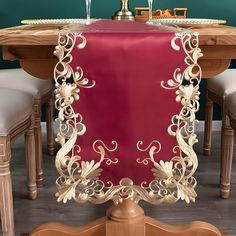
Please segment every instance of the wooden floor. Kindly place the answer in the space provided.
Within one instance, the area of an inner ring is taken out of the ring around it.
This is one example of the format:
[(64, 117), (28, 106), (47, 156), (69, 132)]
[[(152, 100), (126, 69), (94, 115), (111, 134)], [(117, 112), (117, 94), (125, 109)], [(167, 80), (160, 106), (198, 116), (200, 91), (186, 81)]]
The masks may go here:
[[(55, 180), (57, 176), (54, 166), (54, 158), (44, 154), (45, 184), (43, 188), (39, 189), (38, 200), (26, 200), (26, 180), (24, 163), (23, 139), (18, 139), (12, 146), (13, 153), (12, 158), (13, 187), (15, 215), (15, 224), (17, 236), (23, 232), (27, 232), (39, 224), (49, 221), (57, 221), (73, 225), (81, 225), (104, 215), (107, 207), (110, 203), (102, 205), (83, 204), (79, 205), (71, 201), (69, 204), (57, 203), (54, 195), (56, 191), (55, 184)], [(198, 197), (196, 202), (189, 205), (182, 202), (172, 205), (153, 206), (146, 203), (141, 203), (147, 215), (170, 224), (179, 224), (194, 220), (202, 220), (213, 224), (223, 231), (227, 231), (232, 236), (236, 236), (236, 160), (234, 160), (231, 197), (227, 200), (223, 200), (219, 198), (219, 154), (220, 134), (215, 131), (213, 140), (214, 148), (213, 155), (209, 158), (202, 156), (202, 143), (203, 133), (198, 134), (200, 142), (195, 146), (199, 157), (199, 167), (196, 175), (198, 182), (198, 189), (197, 187)], [(45, 136), (44, 134), (44, 153), (46, 153)]]

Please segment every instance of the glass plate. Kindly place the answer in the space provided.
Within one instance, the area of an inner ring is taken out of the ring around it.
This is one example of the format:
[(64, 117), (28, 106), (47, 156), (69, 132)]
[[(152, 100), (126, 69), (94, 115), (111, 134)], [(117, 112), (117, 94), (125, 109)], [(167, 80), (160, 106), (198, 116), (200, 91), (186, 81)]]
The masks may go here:
[[(33, 25), (42, 25), (40, 24), (55, 25), (72, 24), (86, 24), (87, 20), (85, 19), (30, 19), (26, 20), (22, 20), (21, 22), (22, 24)], [(91, 22), (98, 20), (96, 19), (91, 19)]]
[(151, 22), (147, 22), (150, 24), (166, 24), (182, 26), (196, 26), (209, 25), (213, 25), (226, 24), (226, 20), (209, 19), (193, 18), (162, 18), (158, 19), (152, 19)]

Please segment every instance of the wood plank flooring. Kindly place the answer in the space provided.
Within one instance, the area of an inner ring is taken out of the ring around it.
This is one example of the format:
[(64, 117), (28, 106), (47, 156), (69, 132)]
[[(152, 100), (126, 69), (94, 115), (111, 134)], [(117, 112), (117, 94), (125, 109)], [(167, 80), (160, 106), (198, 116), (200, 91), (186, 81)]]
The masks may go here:
[[(20, 139), (13, 143), (12, 148), (12, 165), (15, 217), (15, 221), (16, 235), (29, 231), (39, 224), (49, 221), (57, 221), (73, 225), (80, 225), (104, 216), (106, 209), (111, 203), (100, 205), (85, 204), (79, 205), (72, 201), (67, 204), (57, 203), (54, 195), (56, 191), (55, 182), (57, 175), (54, 165), (54, 158), (46, 155), (46, 141), (44, 132), (44, 160), (45, 180), (44, 187), (38, 190), (38, 199), (33, 201), (26, 199), (26, 177), (23, 144), (23, 139)], [(213, 224), (223, 231), (227, 231), (232, 236), (236, 236), (236, 160), (234, 160), (231, 193), (230, 199), (224, 200), (219, 198), (219, 169), (220, 133), (215, 131), (213, 141), (214, 148), (212, 156), (207, 158), (202, 155), (202, 146), (203, 134), (199, 133), (199, 142), (195, 147), (199, 157), (199, 167), (196, 175), (198, 182), (198, 189), (197, 187), (198, 197), (196, 203), (187, 204), (183, 202), (179, 202), (173, 205), (167, 205), (155, 206), (145, 203), (140, 204), (144, 207), (146, 215), (171, 224), (180, 224), (195, 220), (202, 220)]]

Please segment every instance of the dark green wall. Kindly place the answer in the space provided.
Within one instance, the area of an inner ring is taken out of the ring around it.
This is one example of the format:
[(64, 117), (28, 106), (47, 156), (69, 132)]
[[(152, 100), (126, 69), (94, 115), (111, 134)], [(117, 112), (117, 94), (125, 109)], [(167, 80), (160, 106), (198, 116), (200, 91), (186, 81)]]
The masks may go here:
[[(52, 18), (67, 17), (74, 18), (83, 17), (85, 14), (84, 0), (42, 0), (38, 1), (34, 0), (0, 0), (0, 27), (4, 27), (19, 24), (21, 19), (38, 18)], [(188, 7), (188, 16), (191, 17), (218, 18), (226, 19), (230, 25), (236, 25), (236, 0), (154, 0), (154, 8), (163, 8), (184, 7)], [(92, 0), (92, 17), (110, 18), (119, 7), (119, 0)], [(147, 0), (130, 0), (130, 8), (132, 9), (136, 6), (147, 6)]]
[[(42, 0), (38, 1), (34, 0), (0, 0), (0, 27), (4, 27), (19, 24), (20, 20), (31, 18), (54, 18), (65, 17), (76, 18), (85, 16), (84, 11), (84, 0)], [(226, 19), (230, 25), (236, 25), (236, 0), (154, 0), (154, 8), (163, 8), (184, 7), (188, 7), (188, 16), (191, 17), (218, 18)], [(110, 18), (120, 5), (119, 0), (92, 0), (92, 17)], [(147, 6), (147, 0), (130, 0), (130, 8), (132, 9), (136, 6)]]
[[(0, 0), (0, 28), (18, 25), (22, 19), (47, 18), (80, 18), (85, 16), (85, 0), (42, 0), (38, 1), (34, 0)], [(226, 19), (229, 25), (236, 26), (236, 0), (158, 0), (154, 0), (154, 9), (160, 8), (187, 7), (188, 9), (188, 17), (209, 18)], [(111, 18), (115, 11), (119, 8), (120, 4), (119, 0), (92, 0), (91, 16), (97, 18)], [(130, 9), (133, 9), (138, 6), (147, 6), (147, 0), (130, 0)], [(11, 62), (4, 62), (0, 60), (0, 69), (18, 66), (18, 64)], [(198, 119), (203, 119), (203, 110), (204, 98), (202, 95), (201, 100), (201, 110), (198, 115)], [(219, 113), (215, 113), (215, 118), (219, 119)], [(203, 81), (201, 90), (203, 91), (205, 86)]]

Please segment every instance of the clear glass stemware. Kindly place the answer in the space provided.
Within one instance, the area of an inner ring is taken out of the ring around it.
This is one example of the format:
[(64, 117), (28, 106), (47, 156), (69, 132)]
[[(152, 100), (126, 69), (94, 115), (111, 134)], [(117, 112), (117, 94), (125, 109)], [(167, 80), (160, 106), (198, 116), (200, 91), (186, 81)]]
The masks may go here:
[(91, 4), (91, 0), (86, 0), (86, 24), (90, 24), (91, 23), (90, 14)]
[(152, 21), (152, 8), (153, 0), (148, 0), (149, 14), (148, 24), (149, 23), (153, 22)]

